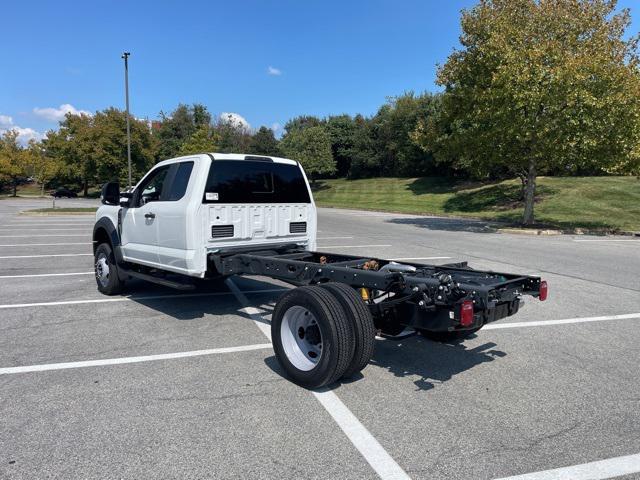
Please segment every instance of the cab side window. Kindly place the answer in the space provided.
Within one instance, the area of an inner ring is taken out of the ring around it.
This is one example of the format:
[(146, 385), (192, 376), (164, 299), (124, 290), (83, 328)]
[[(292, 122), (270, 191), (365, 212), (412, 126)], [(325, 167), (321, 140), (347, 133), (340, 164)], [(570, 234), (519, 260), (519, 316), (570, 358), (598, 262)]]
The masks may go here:
[(178, 201), (185, 195), (191, 174), (195, 162), (181, 162), (173, 167), (175, 172), (171, 185), (164, 199), (162, 200), (171, 201)]
[(139, 187), (140, 195), (136, 206), (141, 206), (147, 203), (160, 200), (163, 192), (170, 166), (164, 166), (153, 171), (144, 181)]

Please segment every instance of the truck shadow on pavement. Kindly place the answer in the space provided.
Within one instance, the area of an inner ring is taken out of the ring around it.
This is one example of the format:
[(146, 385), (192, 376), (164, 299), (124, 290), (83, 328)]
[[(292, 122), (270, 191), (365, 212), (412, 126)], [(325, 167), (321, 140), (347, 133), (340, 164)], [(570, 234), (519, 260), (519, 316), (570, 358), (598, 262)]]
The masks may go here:
[(414, 336), (401, 341), (387, 340), (377, 341), (375, 352), (370, 364), (386, 369), (396, 377), (419, 377), (413, 382), (419, 390), (430, 390), (451, 379), (456, 375), (483, 363), (490, 362), (506, 356), (506, 352), (496, 349), (497, 345), (492, 342), (488, 342), (471, 348), (462, 343), (440, 343), (431, 341), (419, 336)]
[[(151, 309), (177, 320), (194, 320), (201, 319), (207, 315), (227, 315), (232, 314), (250, 320), (257, 320), (244, 311), (243, 305), (239, 304), (232, 291), (221, 281), (215, 281), (208, 284), (199, 285), (195, 290), (183, 292), (176, 291), (168, 287), (150, 284), (143, 281), (134, 280), (127, 284), (127, 292), (130, 300)], [(285, 287), (250, 278), (243, 278), (242, 283), (238, 282), (238, 286), (248, 298), (254, 307), (253, 299), (256, 298), (256, 304), (269, 303), (275, 303), (282, 293), (286, 291)]]
[[(377, 340), (374, 355), (367, 368), (377, 367), (385, 369), (397, 377), (417, 377), (413, 382), (418, 390), (429, 390), (478, 365), (496, 360), (508, 355), (491, 342), (472, 347), (463, 342), (449, 343), (438, 343), (417, 335), (400, 340)], [(180, 321), (201, 319), (208, 315), (235, 315), (252, 322), (258, 319), (246, 312), (223, 283), (216, 283), (182, 295), (173, 290), (162, 287), (132, 282), (130, 290), (131, 300)], [(258, 279), (245, 277), (237, 282), (238, 287), (247, 295), (252, 306), (258, 309), (263, 323), (268, 324), (273, 307), (285, 289), (281, 286)], [(284, 372), (273, 355), (265, 359), (265, 364), (278, 375), (285, 377)], [(337, 383), (350, 383), (364, 378), (361, 374), (349, 380)], [(467, 340), (472, 342), (478, 336), (472, 336)], [(252, 296), (251, 291), (260, 292)]]
[(496, 233), (497, 230), (487, 222), (479, 220), (455, 218), (437, 217), (422, 217), (408, 218), (404, 217), (385, 220), (389, 223), (404, 225), (410, 225), (431, 230), (459, 232), (486, 233)]

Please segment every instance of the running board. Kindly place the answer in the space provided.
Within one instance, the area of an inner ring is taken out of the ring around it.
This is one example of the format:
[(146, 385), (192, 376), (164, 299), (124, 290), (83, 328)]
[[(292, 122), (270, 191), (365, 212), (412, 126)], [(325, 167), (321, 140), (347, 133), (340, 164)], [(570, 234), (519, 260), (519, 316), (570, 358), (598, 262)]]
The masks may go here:
[[(139, 272), (132, 270), (124, 269), (122, 273), (137, 278), (150, 282), (165, 286), (179, 290), (194, 290), (196, 285), (174, 281), (168, 279), (155, 276)], [(118, 267), (121, 269), (123, 267)]]

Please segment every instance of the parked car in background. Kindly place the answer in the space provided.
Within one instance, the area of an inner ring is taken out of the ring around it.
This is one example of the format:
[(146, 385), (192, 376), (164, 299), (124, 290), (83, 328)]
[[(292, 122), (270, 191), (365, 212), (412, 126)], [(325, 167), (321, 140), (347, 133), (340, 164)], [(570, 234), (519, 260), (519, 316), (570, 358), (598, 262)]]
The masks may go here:
[(67, 188), (57, 188), (59, 189), (53, 190), (49, 194), (55, 198), (77, 198), (77, 193), (76, 193), (72, 191)]

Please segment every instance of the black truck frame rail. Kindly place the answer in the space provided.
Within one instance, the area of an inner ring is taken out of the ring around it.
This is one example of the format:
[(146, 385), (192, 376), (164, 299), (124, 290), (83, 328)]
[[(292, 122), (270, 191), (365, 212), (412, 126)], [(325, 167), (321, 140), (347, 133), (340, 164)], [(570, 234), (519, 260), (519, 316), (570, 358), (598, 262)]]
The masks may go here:
[(453, 264), (435, 265), (406, 262), (399, 263), (373, 257), (362, 257), (302, 250), (295, 245), (275, 250), (251, 251), (237, 251), (210, 255), (210, 261), (216, 272), (223, 275), (259, 275), (278, 279), (297, 286), (335, 282), (347, 284), (359, 290), (370, 310), (377, 328), (388, 335), (396, 335), (406, 327), (430, 331), (476, 330), (486, 323), (515, 314), (521, 305), (523, 294), (546, 300), (547, 284), (538, 277), (477, 270), (468, 267), (466, 262)]

